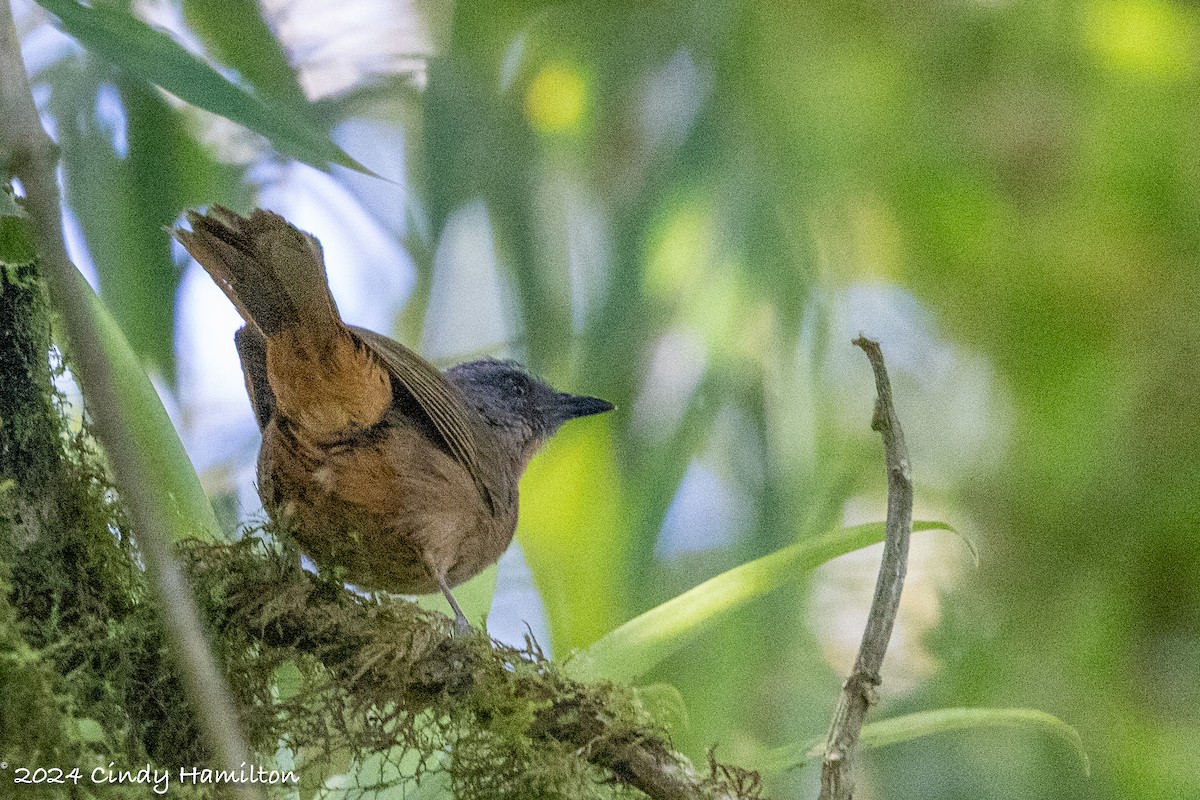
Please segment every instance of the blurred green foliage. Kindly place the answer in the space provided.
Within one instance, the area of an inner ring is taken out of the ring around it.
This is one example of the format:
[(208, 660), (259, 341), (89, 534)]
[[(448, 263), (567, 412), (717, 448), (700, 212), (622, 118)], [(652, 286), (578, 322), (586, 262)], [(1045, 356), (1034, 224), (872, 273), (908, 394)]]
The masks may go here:
[[(1197, 7), (1167, 0), (795, 3), (791, 0), (555, 4), (516, 1), (421, 4), (435, 51), (422, 92), (401, 80), (371, 80), (305, 107), (286, 62), (249, 3), (222, 17), (213, 3), (183, 2), (193, 34), (253, 92), (294, 111), (280, 124), (331, 126), (355, 114), (403, 125), (410, 158), (408, 246), (420, 274), (398, 329), (419, 331), (442, 229), (462, 205), (482, 199), (512, 296), (520, 356), (550, 380), (613, 400), (620, 412), (564, 431), (528, 471), (519, 537), (545, 604), (555, 653), (564, 655), (716, 573), (841, 526), (848, 499), (865, 495), (883, 515), (879, 446), (867, 427), (871, 401), (866, 374), (837, 323), (856, 288), (886, 285), (908, 292), (959, 358), (981, 358), (988, 376), (974, 400), (1003, 410), (983, 420), (997, 458), (952, 457), (963, 423), (936, 401), (953, 388), (920, 358), (895, 359), (904, 420), (926, 430), (927, 452), (914, 447), (919, 497), (976, 534), (983, 563), (958, 581), (929, 644), (939, 668), (906, 697), (890, 697), (885, 673), (884, 713), (957, 706), (1034, 706), (1074, 724), (1093, 759), (1093, 779), (1083, 780), (1054, 741), (983, 731), (926, 739), (870, 755), (861, 794), (889, 798), (1149, 798), (1200, 795), (1200, 339)], [(161, 231), (185, 206), (216, 202), (244, 208), (264, 180), (253, 163), (217, 159), (203, 142), (196, 115), (165, 98), (135, 69), (72, 53), (38, 73), (64, 154), (67, 196), (99, 271), (101, 291), (140, 355), (169, 376), (177, 274)], [(737, 612), (648, 676), (679, 688), (691, 722), (674, 735), (694, 757), (714, 742), (731, 761), (822, 733), (840, 681), (806, 622), (809, 594), (799, 586)], [(721, 545), (669, 557), (656, 544), (682, 480), (698, 464), (715, 473), (740, 510)], [(777, 779), (780, 796), (815, 796), (811, 769)], [(105, 103), (117, 103), (127, 119), (127, 152), (117, 152)], [(884, 350), (904, 354), (931, 344), (891, 339)], [(928, 400), (904, 407), (904, 387)], [(260, 128), (285, 153), (288, 138)]]

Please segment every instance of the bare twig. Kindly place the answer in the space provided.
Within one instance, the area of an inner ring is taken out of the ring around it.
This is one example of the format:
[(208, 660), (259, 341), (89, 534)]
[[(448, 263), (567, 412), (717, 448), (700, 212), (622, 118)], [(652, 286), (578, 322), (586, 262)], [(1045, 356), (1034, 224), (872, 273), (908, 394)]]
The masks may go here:
[(870, 612), (853, 670), (844, 685), (829, 731), (822, 768), (820, 800), (850, 800), (853, 796), (852, 764), (860, 732), (869, 707), (875, 699), (877, 686), (881, 683), (880, 670), (895, 622), (905, 576), (912, 523), (913, 490), (909, 456), (892, 399), (890, 383), (879, 344), (860, 335), (853, 343), (865, 352), (874, 370), (877, 396), (871, 427), (880, 432), (884, 441), (888, 486), (886, 533), (882, 561)]
[[(95, 435), (104, 447), (146, 562), (182, 680), (209, 745), (214, 749), (219, 764), (234, 772), (253, 762), (239, 732), (238, 719), (228, 688), (209, 647), (191, 591), (171, 553), (165, 532), (169, 527), (170, 506), (166, 498), (157, 497), (143, 478), (147, 466), (138, 445), (138, 424), (124, 411), (104, 350), (91, 324), (88, 308), (96, 299), (67, 254), (62, 233), (62, 217), (57, 179), (58, 149), (43, 129), (32, 98), (9, 0), (0, 0), (0, 161), (6, 177), (15, 176), (22, 182), (35, 235), (41, 269), (69, 342), (72, 368), (80, 378)], [(256, 786), (240, 785), (234, 789), (247, 800), (263, 796)]]

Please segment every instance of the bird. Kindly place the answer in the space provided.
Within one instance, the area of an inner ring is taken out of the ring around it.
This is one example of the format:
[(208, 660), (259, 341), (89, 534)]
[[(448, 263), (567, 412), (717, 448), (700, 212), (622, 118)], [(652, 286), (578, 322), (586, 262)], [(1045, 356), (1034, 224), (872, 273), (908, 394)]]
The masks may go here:
[(485, 358), (462, 363), (443, 372), (409, 348), (381, 334), (343, 322), (330, 289), (320, 242), (271, 211), (255, 209), (246, 217), (215, 204), (205, 213), (190, 210), (184, 215), (190, 230), (180, 226), (168, 231), (206, 271), (234, 305), (245, 323), (234, 336), (251, 405), (262, 437), (257, 466), (257, 488), (265, 509), (322, 571), (329, 571), (361, 589), (407, 595), (442, 593), (454, 611), (456, 635), (471, 629), (451, 590), (497, 561), (512, 541), (518, 517), (518, 482), (533, 455), (566, 421), (610, 411), (613, 405), (599, 398), (556, 391), (513, 361)]

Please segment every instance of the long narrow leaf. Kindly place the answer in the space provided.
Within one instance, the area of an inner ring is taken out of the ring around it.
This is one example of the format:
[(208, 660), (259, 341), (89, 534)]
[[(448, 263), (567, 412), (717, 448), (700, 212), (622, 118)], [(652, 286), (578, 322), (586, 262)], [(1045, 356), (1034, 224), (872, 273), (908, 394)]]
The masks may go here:
[(85, 6), (72, 0), (39, 0), (39, 4), (58, 17), (64, 30), (78, 39), (90, 51), (116, 64), (123, 69), (161, 87), (185, 101), (238, 123), (267, 138), (277, 149), (322, 169), (331, 163), (369, 172), (341, 149), (324, 130), (286, 104), (247, 92), (227, 79), (163, 32), (153, 28), (125, 11), (103, 5)]
[[(584, 680), (630, 681), (640, 676), (677, 650), (719, 616), (767, 593), (831, 559), (884, 540), (884, 523), (878, 522), (845, 528), (785, 548), (722, 573), (621, 625), (570, 659), (565, 666), (572, 676)], [(915, 520), (913, 531), (954, 530), (947, 523)]]
[[(193, 537), (215, 540), (222, 538), (221, 529), (187, 454), (157, 394), (132, 349), (110, 313), (89, 286), (86, 290), (92, 329), (105, 354), (108, 368), (114, 376), (114, 384), (119, 388), (121, 411), (127, 419), (137, 421), (137, 445), (143, 481), (154, 490), (156, 496), (167, 499), (171, 503), (174, 513), (170, 530), (163, 532), (175, 541)], [(84, 282), (82, 275), (75, 273), (73, 279)]]
[[(1085, 775), (1090, 774), (1090, 762), (1081, 737), (1076, 729), (1049, 713), (1035, 709), (1023, 708), (948, 708), (905, 715), (865, 725), (861, 731), (860, 746), (867, 750), (879, 748), (936, 734), (983, 728), (1025, 728), (1039, 730), (1067, 745), (1077, 758)], [(764, 771), (776, 771), (800, 767), (823, 756), (825, 743), (823, 738), (795, 747), (785, 747), (771, 750), (760, 759), (757, 766)]]
[(264, 19), (262, 5), (256, 0), (183, 0), (182, 8), (188, 27), (206, 44), (206, 49), (216, 60), (236, 70), (241, 78), (257, 90), (284, 104), (292, 106), (298, 113), (315, 115), (314, 106), (310, 105), (282, 46)]

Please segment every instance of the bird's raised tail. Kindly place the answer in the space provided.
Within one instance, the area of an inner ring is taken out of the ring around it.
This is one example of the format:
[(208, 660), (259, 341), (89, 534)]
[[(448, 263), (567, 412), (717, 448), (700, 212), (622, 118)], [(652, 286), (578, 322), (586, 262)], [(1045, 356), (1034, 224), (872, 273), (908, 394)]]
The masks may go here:
[[(207, 214), (187, 212), (191, 230), (174, 229), (171, 233), (204, 268), (227, 295), (251, 329), (263, 337), (255, 347), (256, 365), (246, 364), (246, 350), (242, 350), (244, 371), (260, 393), (270, 390), (270, 412), (285, 416), (316, 441), (335, 440), (376, 424), (393, 403), (391, 377), (379, 359), (343, 324), (328, 286), (321, 248), (317, 240), (270, 211), (255, 210), (246, 218), (219, 206), (213, 206)], [(248, 343), (256, 338), (248, 333), (242, 337)], [(255, 404), (261, 416), (264, 406)], [(261, 384), (264, 370), (267, 384)], [(268, 421), (260, 416), (260, 426)]]
[(244, 217), (215, 204), (205, 216), (190, 210), (185, 216), (192, 230), (175, 229), (170, 232), (209, 274), (229, 298), (247, 322), (260, 330), (269, 339), (285, 330), (298, 329), (315, 342), (327, 341), (344, 329), (337, 308), (329, 290), (321, 246), (315, 238), (299, 230), (275, 213), (259, 209)]

